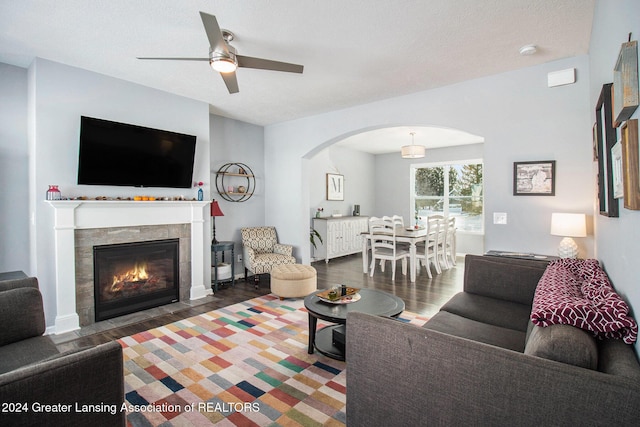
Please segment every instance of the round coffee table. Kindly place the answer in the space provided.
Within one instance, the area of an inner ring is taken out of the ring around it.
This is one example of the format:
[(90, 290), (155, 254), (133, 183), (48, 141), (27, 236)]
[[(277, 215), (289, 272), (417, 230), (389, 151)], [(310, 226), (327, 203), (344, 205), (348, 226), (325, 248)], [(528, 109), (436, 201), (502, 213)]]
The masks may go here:
[[(317, 296), (320, 291), (314, 293), (304, 298), (304, 305), (308, 312), (309, 322), (309, 336), (308, 353), (312, 354), (315, 348), (321, 353), (329, 357), (339, 360), (345, 360), (344, 348), (340, 344), (336, 345), (334, 338), (334, 330), (344, 338), (344, 328), (348, 312), (361, 312), (378, 316), (397, 317), (404, 311), (405, 305), (403, 300), (396, 296), (382, 291), (371, 289), (361, 289), (357, 292), (362, 297), (357, 301), (345, 304), (334, 304), (322, 301)], [(316, 332), (318, 318), (335, 324), (321, 329)]]

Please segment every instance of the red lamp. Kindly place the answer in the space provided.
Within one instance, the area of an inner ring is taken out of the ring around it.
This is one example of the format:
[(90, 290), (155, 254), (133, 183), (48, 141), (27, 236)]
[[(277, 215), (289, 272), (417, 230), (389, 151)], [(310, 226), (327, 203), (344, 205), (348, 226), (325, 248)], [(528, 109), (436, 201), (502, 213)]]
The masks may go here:
[(216, 235), (215, 228), (215, 217), (221, 216), (225, 216), (221, 210), (217, 201), (216, 200), (212, 200), (210, 207), (211, 207), (212, 227), (212, 231), (213, 237), (212, 244), (214, 244), (218, 243), (218, 242), (215, 236)]

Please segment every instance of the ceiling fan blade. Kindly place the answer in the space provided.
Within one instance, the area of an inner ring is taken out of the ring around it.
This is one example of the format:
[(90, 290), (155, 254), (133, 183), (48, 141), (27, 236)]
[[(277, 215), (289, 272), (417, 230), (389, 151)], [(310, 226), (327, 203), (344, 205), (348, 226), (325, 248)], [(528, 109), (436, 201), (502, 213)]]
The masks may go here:
[(239, 92), (238, 81), (237, 83), (236, 73), (234, 72), (231, 72), (227, 73), (220, 73), (225, 83), (230, 94), (237, 93)]
[(192, 61), (208, 61), (211, 59), (207, 58), (199, 58), (177, 57), (137, 57), (137, 59), (144, 60), (171, 60)]
[(228, 50), (225, 42), (222, 36), (222, 33), (218, 24), (216, 17), (212, 15), (201, 12), (200, 11), (200, 15), (208, 38), (210, 45), (211, 51), (223, 52), (228, 54)]
[(303, 73), (303, 66), (301, 65), (282, 62), (252, 57), (237, 55), (238, 67), (270, 70), (287, 72), (298, 73)]

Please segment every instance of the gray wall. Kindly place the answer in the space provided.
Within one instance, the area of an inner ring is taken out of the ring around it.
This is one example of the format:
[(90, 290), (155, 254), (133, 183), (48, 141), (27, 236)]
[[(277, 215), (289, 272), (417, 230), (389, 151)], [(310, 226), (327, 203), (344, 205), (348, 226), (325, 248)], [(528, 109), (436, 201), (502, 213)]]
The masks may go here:
[[(436, 126), (456, 129), (484, 137), (485, 193), (485, 248), (490, 249), (522, 251), (554, 254), (561, 238), (549, 235), (551, 212), (580, 212), (592, 217), (595, 193), (592, 160), (591, 110), (589, 98), (589, 62), (587, 56), (580, 56), (432, 90), (269, 126), (265, 128), (266, 206), (266, 221), (276, 225), (289, 241), (297, 245), (304, 261), (310, 260), (307, 239), (308, 216), (312, 206), (308, 196), (310, 186), (308, 164), (315, 154), (348, 136), (368, 130), (392, 126)], [(556, 197), (517, 197), (512, 195), (513, 161), (557, 160)], [(576, 84), (547, 89), (547, 73), (576, 67), (578, 78)], [(594, 256), (593, 239), (592, 235), (579, 241), (582, 256)], [(493, 212), (506, 212), (509, 217), (508, 225), (492, 225)], [(286, 187), (291, 191), (281, 192)]]
[(0, 272), (20, 270), (29, 273), (29, 256), (28, 163), (27, 128), (27, 73), (24, 69), (0, 63), (0, 141)]
[[(230, 202), (223, 199), (217, 194), (213, 185), (212, 197), (218, 201), (224, 216), (216, 218), (216, 237), (218, 241), (235, 241), (235, 255), (242, 254), (240, 227), (267, 225), (264, 221), (264, 208), (265, 204), (264, 185), (265, 176), (264, 171), (264, 158), (263, 127), (214, 115), (210, 115), (210, 123), (211, 149), (210, 153), (211, 173), (211, 181), (214, 185), (216, 178), (216, 171), (226, 163), (243, 163), (250, 167), (256, 176), (256, 187), (254, 196), (243, 202)], [(236, 275), (243, 274), (243, 263), (238, 263), (236, 255)], [(245, 184), (244, 178), (237, 178), (236, 186)]]
[[(596, 257), (600, 259), (618, 292), (628, 300), (635, 309), (636, 320), (640, 310), (640, 287), (638, 283), (640, 275), (640, 264), (638, 260), (640, 253), (640, 212), (625, 209), (620, 199), (620, 218), (612, 218), (596, 215)], [(591, 123), (595, 122), (595, 106), (603, 84), (613, 82), (613, 69), (617, 59), (621, 44), (626, 41), (631, 31), (633, 40), (638, 40), (640, 35), (640, 3), (636, 0), (619, 0), (615, 1), (597, 1), (590, 48), (591, 81), (590, 86), (590, 117)], [(637, 109), (631, 119), (640, 119), (640, 113)], [(638, 343), (635, 349), (640, 350)]]

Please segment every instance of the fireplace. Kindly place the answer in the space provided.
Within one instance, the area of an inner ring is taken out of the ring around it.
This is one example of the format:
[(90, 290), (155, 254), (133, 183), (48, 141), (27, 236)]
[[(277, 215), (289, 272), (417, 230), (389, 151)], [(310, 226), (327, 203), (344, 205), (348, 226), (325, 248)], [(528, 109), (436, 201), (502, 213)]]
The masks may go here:
[(178, 301), (179, 297), (179, 239), (167, 239), (150, 241), (93, 246), (94, 277), (95, 321), (100, 321)]

